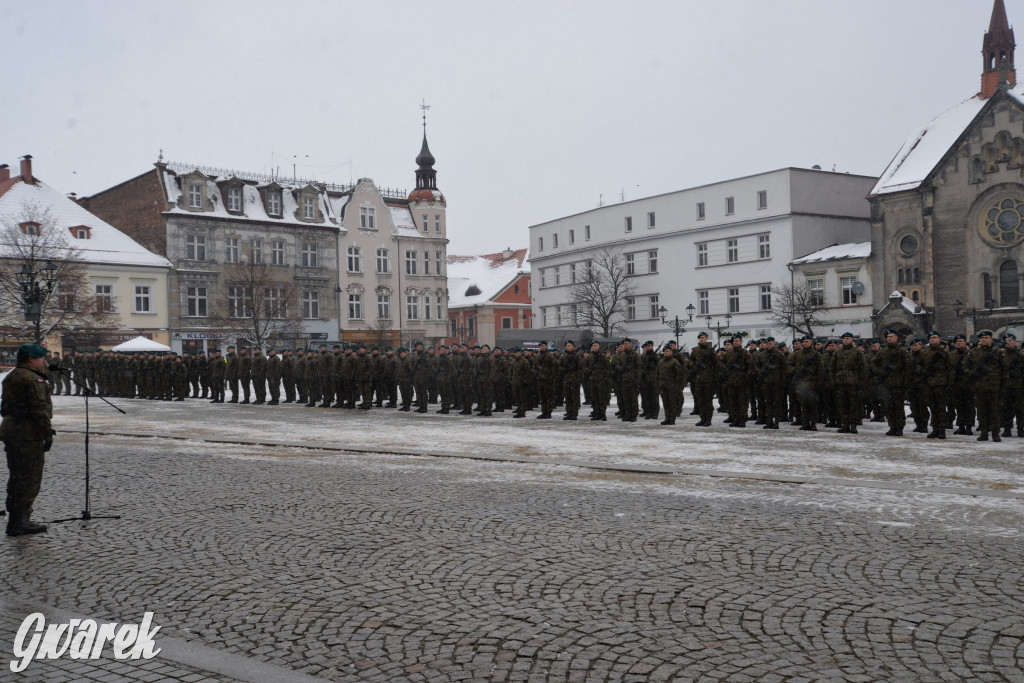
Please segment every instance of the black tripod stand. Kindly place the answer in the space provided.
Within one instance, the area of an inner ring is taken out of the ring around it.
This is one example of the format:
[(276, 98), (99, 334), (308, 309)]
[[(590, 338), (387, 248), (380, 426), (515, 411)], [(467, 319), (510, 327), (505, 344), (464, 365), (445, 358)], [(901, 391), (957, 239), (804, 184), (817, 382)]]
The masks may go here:
[(66, 369), (59, 366), (51, 365), (49, 370), (60, 372), (65, 375), (81, 389), (85, 400), (85, 411), (86, 423), (84, 443), (85, 457), (85, 505), (81, 515), (77, 517), (54, 520), (50, 523), (59, 523), (73, 521), (87, 521), (93, 519), (120, 519), (120, 515), (92, 515), (90, 508), (90, 466), (89, 443), (89, 396), (95, 396), (122, 414), (127, 414), (123, 410), (104, 398), (92, 392), (89, 388), (70, 376)]

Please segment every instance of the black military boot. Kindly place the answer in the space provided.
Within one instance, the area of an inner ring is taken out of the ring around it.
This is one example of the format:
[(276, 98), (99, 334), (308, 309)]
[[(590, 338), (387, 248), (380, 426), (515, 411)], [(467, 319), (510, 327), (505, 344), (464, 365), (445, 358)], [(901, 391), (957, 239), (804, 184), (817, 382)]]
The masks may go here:
[(7, 536), (15, 536), (28, 535), (46, 532), (48, 527), (46, 525), (33, 522), (30, 519), (30, 512), (21, 511), (17, 512), (11, 512), (6, 531)]
[(1011, 429), (1010, 427), (1005, 427), (1002, 432), (1001, 436), (1006, 437), (1010, 437), (1012, 436)]
[(965, 427), (965, 434), (971, 437), (974, 433), (971, 428), (972, 427), (969, 426)]
[(849, 433), (854, 434), (858, 434), (857, 427), (857, 425), (850, 425), (849, 432)]
[(845, 424), (839, 428), (837, 432), (838, 433), (851, 433), (851, 428)]
[(946, 431), (945, 429), (939, 429), (937, 435), (936, 439), (937, 438), (941, 440), (945, 440), (947, 438)]
[(999, 430), (995, 430), (992, 434), (992, 441), (995, 442), (1001, 442), (1001, 438)]
[(938, 430), (933, 430), (927, 434), (927, 438), (931, 439), (932, 438), (937, 438), (938, 436)]
[(979, 437), (978, 435), (977, 441), (988, 441), (989, 437), (988, 432), (984, 431), (981, 431)]
[(542, 412), (542, 414), (536, 417), (538, 418), (535, 419), (551, 419), (551, 413), (549, 412)]
[(966, 435), (966, 430), (965, 426), (961, 425), (954, 432), (955, 435)]

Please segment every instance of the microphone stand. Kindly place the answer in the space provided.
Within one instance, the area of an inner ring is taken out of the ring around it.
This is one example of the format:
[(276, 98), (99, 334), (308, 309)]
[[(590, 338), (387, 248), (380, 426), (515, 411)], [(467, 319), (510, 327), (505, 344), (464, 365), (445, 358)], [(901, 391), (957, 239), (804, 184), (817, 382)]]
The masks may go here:
[(72, 521), (87, 521), (93, 519), (120, 519), (121, 515), (92, 515), (90, 508), (90, 467), (89, 444), (89, 399), (90, 395), (95, 396), (122, 414), (127, 413), (103, 397), (96, 394), (85, 385), (77, 381), (65, 368), (58, 366), (50, 366), (51, 371), (55, 370), (63, 374), (81, 389), (85, 400), (85, 408), (86, 426), (84, 442), (85, 456), (85, 506), (81, 516), (54, 520), (50, 523), (60, 523)]

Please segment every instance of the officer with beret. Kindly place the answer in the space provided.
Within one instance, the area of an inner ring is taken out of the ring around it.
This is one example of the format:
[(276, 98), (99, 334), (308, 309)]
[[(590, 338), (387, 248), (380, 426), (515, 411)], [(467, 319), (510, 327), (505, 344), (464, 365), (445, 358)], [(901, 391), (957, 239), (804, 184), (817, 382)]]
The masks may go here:
[(978, 331), (978, 346), (969, 352), (964, 362), (964, 372), (967, 383), (973, 392), (977, 411), (979, 435), (978, 441), (988, 441), (990, 432), (993, 441), (1000, 442), (1000, 418), (999, 403), (1004, 380), (1004, 369), (1002, 359), (993, 344), (993, 332), (987, 329)]
[(52, 411), (51, 393), (46, 372), (46, 350), (38, 344), (24, 344), (19, 347), (16, 360), (17, 365), (3, 381), (0, 403), (0, 440), (4, 441), (9, 473), (7, 486), (6, 509), (9, 516), (6, 532), (11, 537), (46, 532), (48, 526), (31, 522), (31, 515), (34, 501), (40, 490), (45, 458), (44, 453), (50, 449), (54, 432), (51, 425)]

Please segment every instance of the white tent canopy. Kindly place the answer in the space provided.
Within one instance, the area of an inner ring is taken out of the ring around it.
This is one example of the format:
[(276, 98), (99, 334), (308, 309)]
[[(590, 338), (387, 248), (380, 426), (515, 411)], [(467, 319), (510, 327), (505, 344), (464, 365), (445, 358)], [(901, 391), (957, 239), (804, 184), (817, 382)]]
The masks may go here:
[(111, 351), (120, 352), (169, 352), (171, 349), (167, 346), (146, 338), (142, 335), (116, 346)]

